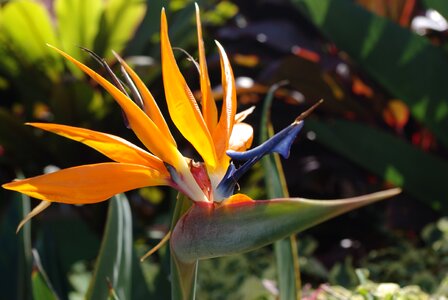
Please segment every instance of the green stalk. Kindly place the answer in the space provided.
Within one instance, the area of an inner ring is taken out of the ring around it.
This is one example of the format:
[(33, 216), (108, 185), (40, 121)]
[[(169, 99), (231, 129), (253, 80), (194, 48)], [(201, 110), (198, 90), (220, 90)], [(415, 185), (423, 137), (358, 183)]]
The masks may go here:
[[(171, 300), (191, 300), (195, 299), (196, 284), (197, 276), (198, 261), (196, 260), (192, 262), (183, 262), (178, 259), (171, 248), (171, 242), (170, 245), (170, 252), (171, 262), (170, 266), (171, 270)], [(171, 227), (171, 232), (172, 232), (179, 219), (188, 211), (191, 206), (191, 201), (184, 194), (179, 194), (175, 207)]]
[[(297, 240), (295, 234), (289, 237), (278, 241), (274, 243), (274, 248), (277, 266), (278, 285), (280, 294), (280, 300), (286, 300), (301, 299), (301, 284), (300, 269), (297, 245)], [(276, 198), (288, 198), (289, 194), (281, 162), (278, 154), (272, 154), (262, 159), (263, 168), (265, 172), (265, 181), (266, 191), (269, 199)], [(260, 130), (260, 144), (275, 134), (270, 119), (270, 111), (275, 91), (287, 82), (272, 85), (267, 94), (264, 102)]]
[[(31, 236), (31, 222), (27, 222), (18, 234), (19, 237), (18, 242), (19, 255), (18, 258), (18, 299), (31, 299), (31, 295), (32, 291), (30, 278), (32, 269)], [(21, 195), (21, 200), (18, 205), (19, 221), (27, 216), (31, 209), (30, 198), (25, 195)], [(23, 178), (20, 173), (19, 178)]]

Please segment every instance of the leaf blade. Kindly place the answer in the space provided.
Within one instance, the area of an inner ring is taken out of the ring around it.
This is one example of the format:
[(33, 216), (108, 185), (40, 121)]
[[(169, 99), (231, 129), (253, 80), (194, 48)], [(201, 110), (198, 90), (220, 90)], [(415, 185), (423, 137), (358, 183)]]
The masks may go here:
[[(275, 256), (277, 265), (277, 276), (280, 295), (280, 300), (295, 299), (301, 299), (301, 289), (299, 263), (298, 253), (296, 245), (296, 238), (294, 234), (289, 237), (275, 242), (274, 245)], [(269, 199), (283, 197), (289, 197), (289, 194), (279, 155), (275, 153), (263, 157), (262, 162), (263, 168), (265, 173), (264, 178), (267, 194)], [(269, 139), (273, 134), (272, 124), (270, 121), (270, 111), (275, 91), (279, 88), (281, 84), (277, 84), (270, 88), (265, 98), (262, 115), (260, 135), (260, 144)]]
[(126, 44), (131, 38), (144, 16), (146, 9), (146, 4), (144, 1), (136, 0), (111, 0), (106, 2), (100, 20), (99, 30), (95, 38), (94, 47), (94, 52), (98, 53), (100, 56), (108, 58), (112, 57), (112, 49), (118, 53), (122, 52)]
[(48, 75), (54, 80), (57, 74), (62, 70), (62, 61), (52, 53), (50, 53), (46, 50), (45, 43), (57, 44), (57, 39), (48, 12), (42, 4), (32, 1), (14, 1), (6, 5), (2, 9), (0, 23), (1, 32), (1, 37), (6, 39), (9, 43), (14, 45), (22, 57), (27, 63), (31, 64), (35, 63), (43, 65)]
[(310, 119), (306, 124), (307, 128), (313, 130), (316, 134), (316, 141), (321, 143), (396, 185), (401, 187), (415, 197), (436, 209), (441, 209), (446, 212), (448, 208), (445, 199), (448, 192), (448, 188), (444, 182), (444, 178), (448, 178), (448, 162), (438, 157), (426, 153), (391, 135), (379, 130), (354, 122), (339, 120), (326, 123)]
[(325, 0), (321, 1), (305, 0), (294, 0), (293, 2), (297, 8), (301, 12), (325, 35), (335, 43), (338, 48), (347, 52), (357, 63), (361, 67), (396, 97), (402, 100), (408, 105), (413, 116), (427, 126), (446, 147), (448, 143), (448, 136), (445, 131), (448, 126), (448, 91), (445, 80), (447, 76), (448, 64), (445, 53), (442, 48), (434, 46), (425, 38), (417, 35), (408, 30), (397, 25), (386, 19), (368, 12), (350, 1), (339, 1)]
[(49, 280), (47, 275), (40, 262), (40, 258), (37, 250), (33, 249), (33, 270), (31, 274), (32, 282), (33, 298), (36, 300), (57, 300), (59, 299), (54, 290)]
[(95, 267), (94, 274), (85, 299), (91, 300), (96, 299), (106, 299), (109, 295), (109, 287), (107, 283), (107, 277), (120, 299), (130, 299), (133, 248), (132, 245), (132, 217), (128, 200), (124, 194), (120, 194), (113, 197), (110, 201), (107, 222), (98, 258)]

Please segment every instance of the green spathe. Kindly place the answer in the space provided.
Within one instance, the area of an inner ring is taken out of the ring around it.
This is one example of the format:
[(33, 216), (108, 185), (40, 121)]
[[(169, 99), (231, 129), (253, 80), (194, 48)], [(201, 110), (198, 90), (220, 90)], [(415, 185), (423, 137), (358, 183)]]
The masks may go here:
[(207, 204), (194, 204), (190, 209), (177, 223), (171, 236), (171, 248), (178, 260), (187, 263), (192, 263), (198, 260), (246, 252), (256, 249), (297, 232), (302, 231), (317, 224), (356, 208), (399, 194), (401, 190), (397, 188), (366, 195), (342, 200), (311, 200), (300, 198), (294, 198), (238, 202), (221, 205)]

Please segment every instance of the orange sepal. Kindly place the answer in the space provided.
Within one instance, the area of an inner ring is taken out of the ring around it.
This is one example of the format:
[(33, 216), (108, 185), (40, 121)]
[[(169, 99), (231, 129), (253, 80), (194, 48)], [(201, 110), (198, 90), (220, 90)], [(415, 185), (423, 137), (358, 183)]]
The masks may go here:
[(157, 126), (162, 133), (176, 146), (176, 143), (162, 114), (154, 98), (149, 90), (137, 74), (118, 54), (114, 52), (114, 54), (117, 59), (132, 79), (136, 86), (142, 98), (144, 105), (144, 111)]
[(127, 141), (117, 136), (87, 129), (57, 124), (45, 123), (25, 123), (28, 125), (42, 129), (82, 143), (98, 151), (116, 162), (138, 164), (153, 168), (165, 174), (168, 174), (162, 161), (157, 157)]
[(150, 151), (163, 160), (176, 168), (182, 168), (183, 157), (172, 142), (163, 135), (163, 134), (151, 119), (129, 98), (103, 77), (82, 63), (78, 61), (66, 53), (53, 46), (48, 45), (74, 64), (104, 88), (114, 98), (124, 111), (133, 130), (142, 142)]
[(221, 115), (217, 126), (213, 134), (213, 139), (215, 144), (217, 156), (221, 165), (226, 165), (228, 162), (228, 156), (224, 153), (228, 150), (229, 140), (235, 123), (236, 105), (236, 95), (235, 82), (231, 66), (227, 56), (222, 46), (216, 41), (219, 50), (222, 74), (223, 100)]
[(205, 122), (210, 132), (213, 132), (217, 124), (217, 116), (218, 116), (216, 104), (212, 94), (211, 86), (207, 68), (204, 46), (202, 35), (202, 31), (199, 8), (197, 4), (195, 4), (196, 10), (197, 39), (198, 39), (199, 64), (200, 68), (200, 84), (202, 100), (202, 111)]
[(170, 185), (169, 179), (158, 171), (147, 167), (134, 164), (114, 163), (102, 163), (96, 164), (86, 165), (64, 169), (56, 172), (25, 179), (15, 181), (2, 185), (3, 188), (16, 191), (44, 201), (72, 204), (88, 204), (100, 202), (106, 200), (116, 194), (142, 187), (158, 185)]
[(225, 206), (226, 205), (232, 205), (239, 204), (252, 203), (256, 201), (252, 199), (248, 196), (244, 194), (236, 194), (223, 201), (221, 205)]
[(200, 112), (197, 103), (190, 90), (176, 63), (169, 39), (166, 16), (164, 10), (162, 10), (161, 21), (161, 41), (162, 69), (163, 79), (167, 104), (170, 115), (174, 123), (182, 134), (194, 147), (202, 157), (204, 161), (207, 165), (216, 166), (216, 158), (215, 151), (211, 136)]

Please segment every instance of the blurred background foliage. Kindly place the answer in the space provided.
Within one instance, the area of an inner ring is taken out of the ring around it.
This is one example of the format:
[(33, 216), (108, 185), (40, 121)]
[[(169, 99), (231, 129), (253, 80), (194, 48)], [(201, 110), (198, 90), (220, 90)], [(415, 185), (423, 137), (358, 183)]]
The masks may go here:
[[(271, 85), (285, 79), (289, 82), (276, 91), (271, 110), (272, 123), (276, 129), (284, 127), (303, 110), (322, 98), (326, 101), (309, 119), (288, 161), (283, 166), (290, 194), (311, 198), (342, 198), (369, 192), (393, 185), (403, 187), (405, 193), (392, 201), (377, 204), (324, 224), (299, 237), (298, 247), (306, 297), (342, 298), (350, 293), (357, 293), (366, 299), (386, 289), (392, 293), (407, 293), (447, 295), (447, 220), (442, 218), (448, 211), (448, 141), (447, 34), (448, 3), (442, 0), (290, 0), (228, 1), (205, 0), (197, 2), (201, 8), (210, 75), (216, 99), (221, 96), (219, 60), (213, 40), (222, 42), (231, 59), (237, 79), (240, 110), (255, 104), (258, 108), (249, 120), (259, 135), (262, 101)], [(118, 107), (100, 88), (47, 47), (46, 43), (58, 46), (106, 76), (105, 71), (78, 46), (90, 48), (116, 68), (111, 49), (122, 54), (147, 83), (162, 109), (166, 112), (160, 73), (158, 36), (160, 8), (167, 8), (172, 44), (197, 57), (193, 2), (184, 0), (35, 0), (2, 1), (0, 6), (0, 184), (21, 176), (28, 177), (60, 168), (105, 160), (102, 156), (74, 142), (23, 126), (24, 122), (51, 122), (79, 126), (116, 134), (138, 144), (137, 140), (125, 127)], [(117, 210), (126, 211), (127, 199), (123, 195), (107, 203), (78, 207), (55, 205), (39, 216), (17, 236), (14, 232), (21, 217), (35, 203), (16, 194), (0, 190), (0, 286), (3, 292), (0, 299), (28, 299), (56, 294), (59, 299), (96, 299), (96, 293), (122, 299), (167, 298), (169, 262), (166, 248), (141, 265), (137, 259), (167, 232), (175, 194), (163, 188), (146, 188), (126, 194), (133, 214), (117, 215)], [(198, 299), (272, 299), (276, 298), (275, 261), (271, 247), (250, 254), (211, 260), (200, 264)], [(267, 196), (263, 180), (264, 169), (260, 165), (244, 179), (245, 192), (259, 199)], [(121, 217), (130, 235), (122, 238), (124, 256), (111, 258), (110, 240), (119, 230), (114, 227)], [(193, 63), (180, 51), (175, 52), (191, 89), (198, 90), (198, 75)], [(128, 282), (109, 277), (109, 285), (97, 275), (108, 271), (104, 256), (113, 261), (116, 267), (132, 271)], [(374, 284), (391, 281), (403, 286), (420, 285), (419, 290)], [(184, 153), (191, 152), (190, 145), (180, 142)], [(31, 247), (37, 249), (32, 256)]]

